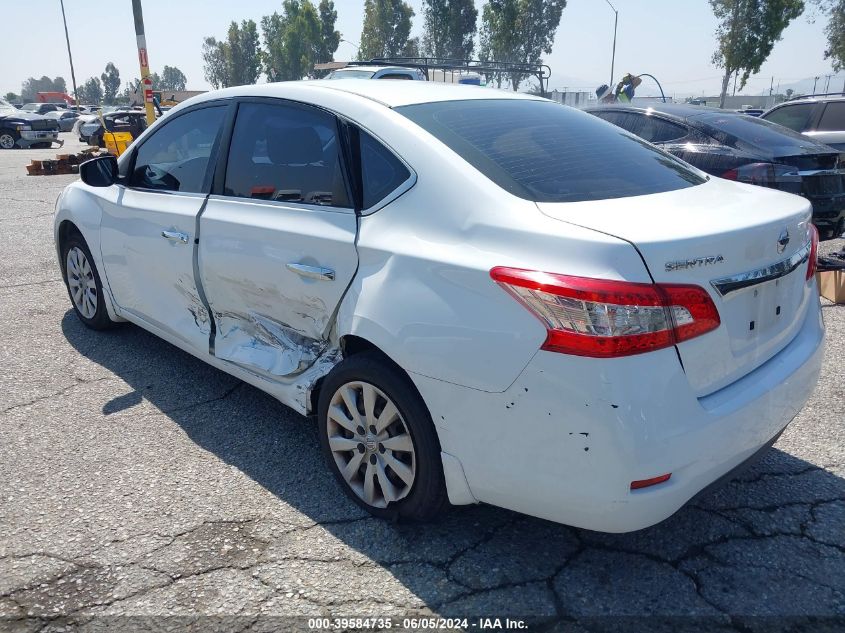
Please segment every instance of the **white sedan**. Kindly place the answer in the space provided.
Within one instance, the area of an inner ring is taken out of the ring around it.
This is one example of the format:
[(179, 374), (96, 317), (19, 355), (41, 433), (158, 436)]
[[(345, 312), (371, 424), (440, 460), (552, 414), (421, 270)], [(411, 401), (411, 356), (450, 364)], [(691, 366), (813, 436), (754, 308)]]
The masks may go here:
[(823, 327), (814, 272), (817, 237), (805, 198), (710, 177), (601, 119), (540, 98), (466, 86), (350, 80), (279, 83), (212, 91), (179, 105), (144, 133), (118, 161), (108, 156), (88, 162), (57, 202), (54, 239), (74, 310), (85, 325), (99, 330), (127, 320), (316, 418), (327, 462), (350, 497), (377, 516), (426, 520), (450, 504), (484, 502), (580, 527), (613, 532), (636, 530), (667, 518), (701, 490), (766, 451), (807, 400), (821, 370)]

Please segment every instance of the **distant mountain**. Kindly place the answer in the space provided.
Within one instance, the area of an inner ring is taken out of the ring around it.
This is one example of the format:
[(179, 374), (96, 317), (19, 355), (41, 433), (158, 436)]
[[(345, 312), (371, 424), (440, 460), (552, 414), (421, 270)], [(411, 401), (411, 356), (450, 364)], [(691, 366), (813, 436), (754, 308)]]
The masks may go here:
[(812, 77), (806, 78), (799, 81), (780, 85), (779, 93), (785, 94), (788, 89), (792, 89), (796, 95), (801, 94), (812, 94), (815, 82), (815, 93), (834, 92), (842, 92), (845, 88), (845, 73), (841, 72), (831, 76), (828, 84), (828, 79), (826, 75), (820, 76), (817, 81)]

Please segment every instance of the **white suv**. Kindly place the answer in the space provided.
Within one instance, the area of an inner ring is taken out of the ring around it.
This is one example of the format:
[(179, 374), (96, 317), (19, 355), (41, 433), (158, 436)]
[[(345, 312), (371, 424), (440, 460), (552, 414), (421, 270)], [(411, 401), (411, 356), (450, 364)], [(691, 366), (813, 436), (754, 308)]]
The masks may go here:
[(837, 149), (845, 156), (845, 93), (836, 95), (828, 95), (803, 97), (777, 105), (760, 116), (764, 119), (782, 125), (803, 134)]
[(615, 532), (639, 529), (667, 518), (698, 492), (769, 447), (807, 400), (821, 370), (823, 327), (814, 272), (817, 237), (806, 198), (712, 177), (597, 117), (540, 98), (466, 86), (350, 80), (264, 84), (206, 93), (181, 104), (147, 130), (118, 161), (108, 156), (81, 165), (82, 180), (67, 187), (57, 202), (54, 239), (73, 308), (84, 324), (97, 330), (126, 319), (273, 396), (302, 414), (315, 414), (328, 465), (350, 497), (377, 516), (426, 519), (447, 505), (483, 502), (586, 528)]

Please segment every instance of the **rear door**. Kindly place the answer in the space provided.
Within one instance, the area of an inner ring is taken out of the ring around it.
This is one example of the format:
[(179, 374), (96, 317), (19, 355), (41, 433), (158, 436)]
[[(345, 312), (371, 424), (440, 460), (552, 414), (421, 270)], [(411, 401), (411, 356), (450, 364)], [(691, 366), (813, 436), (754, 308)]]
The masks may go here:
[(806, 132), (807, 135), (840, 151), (845, 157), (845, 101), (832, 101), (824, 104), (824, 109), (819, 119), (818, 123), (813, 130)]
[(333, 316), (358, 266), (356, 246), (357, 218), (346, 183), (338, 121), (334, 115), (316, 107), (274, 99), (245, 100), (239, 104), (225, 171), (201, 217), (198, 265), (205, 293), (215, 322), (214, 355), (261, 374), (277, 377), (299, 373), (311, 365), (326, 347)]

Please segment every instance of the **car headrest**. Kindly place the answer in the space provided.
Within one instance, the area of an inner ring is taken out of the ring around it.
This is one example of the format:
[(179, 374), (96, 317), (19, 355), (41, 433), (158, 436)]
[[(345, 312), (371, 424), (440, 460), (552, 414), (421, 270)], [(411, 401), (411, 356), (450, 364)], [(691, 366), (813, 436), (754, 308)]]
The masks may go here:
[(323, 157), (322, 144), (316, 131), (310, 127), (298, 127), (296, 128), (267, 126), (267, 151), (271, 161), (278, 165), (301, 164), (319, 162)]

